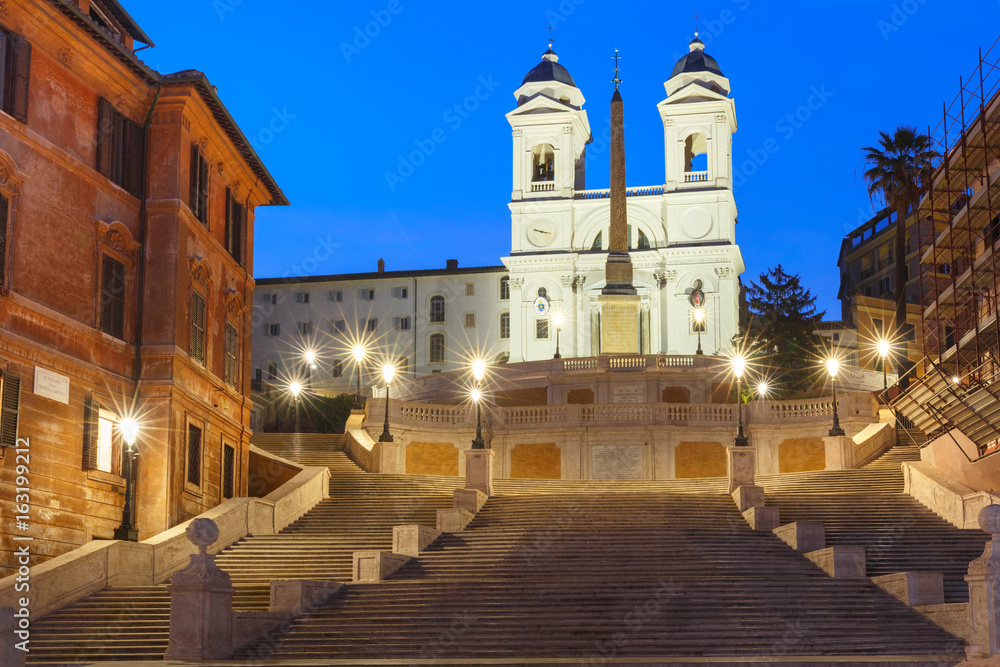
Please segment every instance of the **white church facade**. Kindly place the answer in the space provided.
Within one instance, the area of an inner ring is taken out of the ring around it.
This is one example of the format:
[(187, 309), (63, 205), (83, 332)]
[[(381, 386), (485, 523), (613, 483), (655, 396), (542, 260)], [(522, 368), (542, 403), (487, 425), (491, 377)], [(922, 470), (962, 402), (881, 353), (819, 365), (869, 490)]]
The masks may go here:
[[(596, 356), (601, 353), (599, 296), (604, 285), (610, 219), (609, 190), (585, 190), (585, 151), (592, 138), (583, 95), (550, 47), (515, 92), (516, 107), (506, 115), (512, 129), (511, 248), (502, 265), (467, 269), (452, 261), (446, 269), (407, 271), (378, 271), (372, 273), (257, 280), (252, 359), (259, 379), (278, 381), (300, 376), (302, 352), (319, 350), (319, 362), (309, 378), (316, 391), (355, 390), (351, 348), (361, 340), (381, 359), (400, 363), (405, 373), (422, 375), (467, 365), (471, 354), (513, 363), (554, 357), (559, 319), (558, 345), (562, 357)], [(732, 137), (738, 125), (729, 82), (697, 36), (665, 82), (666, 98), (658, 106), (664, 132), (664, 183), (627, 189), (628, 238), (636, 288), (640, 297), (640, 353), (694, 355), (698, 344), (691, 294), (699, 289), (704, 298), (701, 344), (705, 354), (725, 353), (738, 330), (742, 258), (735, 236), (737, 210), (732, 189)]]

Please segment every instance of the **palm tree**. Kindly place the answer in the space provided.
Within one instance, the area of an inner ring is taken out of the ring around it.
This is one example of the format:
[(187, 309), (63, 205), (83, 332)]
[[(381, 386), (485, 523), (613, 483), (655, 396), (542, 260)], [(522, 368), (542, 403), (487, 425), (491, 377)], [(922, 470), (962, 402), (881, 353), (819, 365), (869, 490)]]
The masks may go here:
[[(919, 134), (916, 128), (911, 126), (899, 126), (893, 135), (880, 131), (879, 147), (868, 146), (863, 148), (866, 168), (864, 175), (870, 198), (882, 200), (896, 212), (896, 236), (895, 247), (896, 269), (896, 317), (896, 341), (903, 341), (907, 317), (906, 284), (907, 280), (906, 243), (906, 214), (918, 206), (922, 190), (932, 175), (931, 160), (938, 155), (931, 147), (931, 138), (927, 135)], [(898, 373), (901, 388), (906, 388), (908, 366), (905, 354), (898, 357)]]

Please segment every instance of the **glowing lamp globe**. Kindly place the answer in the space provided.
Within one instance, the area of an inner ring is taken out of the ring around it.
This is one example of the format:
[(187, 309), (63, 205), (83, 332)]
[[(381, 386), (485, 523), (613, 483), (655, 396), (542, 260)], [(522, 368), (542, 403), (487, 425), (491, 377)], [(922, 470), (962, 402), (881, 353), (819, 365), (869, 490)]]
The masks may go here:
[(364, 359), (366, 351), (364, 347), (360, 345), (356, 345), (352, 351), (354, 359), (358, 362), (362, 361)]
[(877, 349), (880, 356), (884, 359), (888, 356), (890, 349), (890, 345), (888, 341), (884, 340), (880, 340), (877, 344)]
[(741, 354), (732, 358), (732, 367), (734, 374), (736, 378), (741, 379), (744, 373), (746, 366), (746, 360)]
[(829, 373), (832, 378), (835, 378), (838, 372), (839, 368), (839, 362), (836, 358), (831, 358), (826, 361), (826, 366)]
[(136, 441), (139, 428), (138, 422), (130, 418), (126, 418), (119, 421), (118, 428), (124, 441), (131, 447)]
[(474, 376), (477, 381), (481, 381), (483, 379), (485, 372), (485, 361), (481, 359), (478, 359), (473, 362), (472, 367)]
[(392, 382), (395, 372), (394, 366), (390, 364), (387, 364), (382, 367), (382, 373), (384, 380), (386, 384), (390, 384)]
[(298, 398), (302, 390), (301, 384), (297, 382), (294, 382), (289, 385), (289, 390), (294, 397)]

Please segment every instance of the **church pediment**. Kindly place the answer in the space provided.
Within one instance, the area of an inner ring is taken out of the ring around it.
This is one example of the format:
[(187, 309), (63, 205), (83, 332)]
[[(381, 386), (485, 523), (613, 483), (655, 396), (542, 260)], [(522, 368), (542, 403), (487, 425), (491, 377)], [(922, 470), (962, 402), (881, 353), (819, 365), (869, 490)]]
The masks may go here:
[(663, 105), (685, 103), (715, 101), (731, 102), (730, 98), (707, 86), (704, 82), (696, 81), (692, 82), (674, 92), (665, 100), (660, 104)]
[(570, 106), (541, 93), (534, 96), (522, 104), (517, 108), (507, 114), (508, 119), (517, 116), (541, 113), (564, 112), (569, 112), (578, 111), (574, 107)]

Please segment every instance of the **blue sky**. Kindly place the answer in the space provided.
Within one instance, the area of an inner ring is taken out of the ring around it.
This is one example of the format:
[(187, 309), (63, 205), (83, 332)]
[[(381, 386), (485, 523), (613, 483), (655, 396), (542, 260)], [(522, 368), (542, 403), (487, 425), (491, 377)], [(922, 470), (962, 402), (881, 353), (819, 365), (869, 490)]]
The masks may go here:
[[(159, 46), (139, 54), (161, 73), (193, 68), (205, 71), (293, 205), (257, 209), (255, 277), (373, 271), (380, 256), (391, 270), (443, 267), (447, 258), (458, 258), (463, 266), (496, 264), (510, 249), (510, 129), (504, 115), (514, 107), (513, 92), (546, 49), (547, 24), (554, 24), (555, 49), (582, 91), (595, 137), (607, 124), (613, 49), (621, 49), (629, 186), (663, 184), (662, 128), (655, 105), (665, 97), (663, 83), (693, 35), (694, 14), (700, 13), (702, 38), (732, 84), (740, 129), (734, 138), (739, 214), (738, 240), (747, 265), (744, 282), (777, 263), (801, 275), (831, 319), (839, 318), (837, 257), (841, 238), (873, 210), (861, 178), (861, 149), (898, 125), (937, 126), (943, 103), (957, 97), (960, 77), (973, 73), (978, 56), (997, 40), (1000, 12), (998, 0), (963, 0), (959, 5), (943, 0), (815, 0), (809, 3), (750, 0), (650, 3), (627, 0), (560, 0), (495, 3), (404, 0), (321, 1), (193, 0), (153, 3), (125, 0), (125, 6)], [(608, 187), (607, 153), (588, 161), (587, 188)], [(411, 173), (399, 161), (422, 145), (427, 156)], [(454, 104), (476, 108), (456, 114)]]

